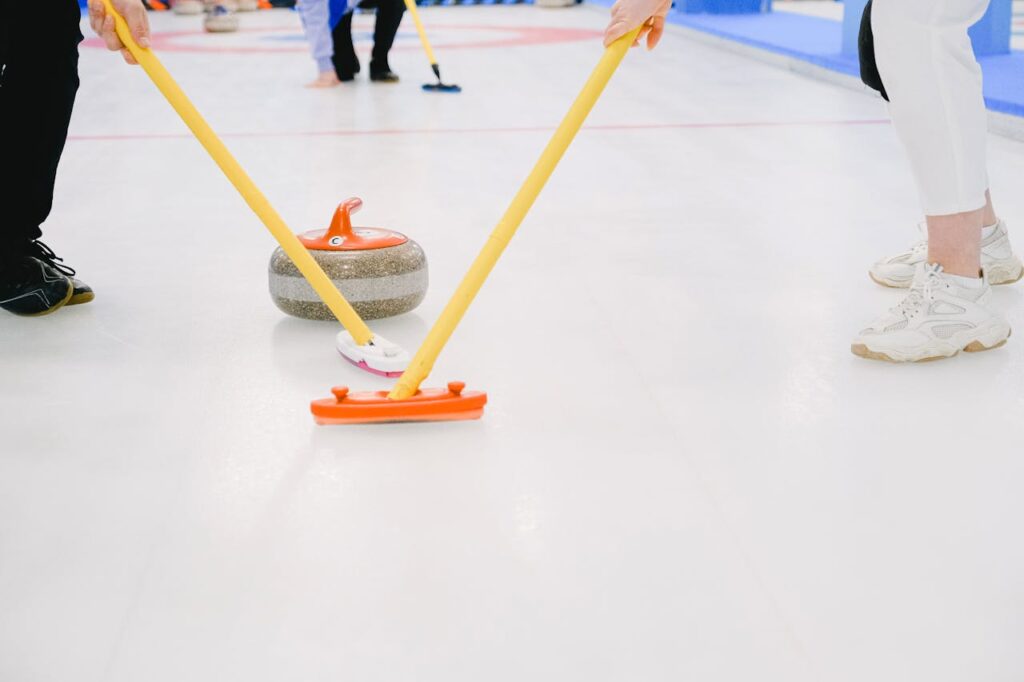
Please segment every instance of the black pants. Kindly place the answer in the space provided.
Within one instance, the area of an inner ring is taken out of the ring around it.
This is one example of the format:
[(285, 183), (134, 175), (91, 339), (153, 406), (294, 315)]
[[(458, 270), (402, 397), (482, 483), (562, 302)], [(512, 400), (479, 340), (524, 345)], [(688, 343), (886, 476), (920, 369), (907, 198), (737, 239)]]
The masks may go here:
[(77, 0), (0, 0), (0, 258), (16, 253), (27, 243), (41, 236), (40, 226), (50, 213), (57, 167), (63, 150), (79, 81), (78, 74), (78, 44), (83, 39), (79, 27), (81, 12)]
[[(371, 74), (380, 74), (389, 71), (388, 55), (394, 41), (405, 10), (404, 0), (367, 0), (359, 5), (367, 9), (376, 6), (374, 42), (370, 67)], [(352, 21), (354, 12), (347, 12), (334, 29), (332, 34), (334, 49), (333, 63), (338, 77), (343, 80), (349, 80), (361, 69), (354, 47), (352, 33)]]

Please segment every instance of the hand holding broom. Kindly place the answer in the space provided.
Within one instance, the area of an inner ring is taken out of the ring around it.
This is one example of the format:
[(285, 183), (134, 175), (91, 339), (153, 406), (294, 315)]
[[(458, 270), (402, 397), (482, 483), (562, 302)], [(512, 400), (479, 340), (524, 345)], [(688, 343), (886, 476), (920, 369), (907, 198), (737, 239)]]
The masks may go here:
[[(108, 49), (112, 51), (120, 51), (127, 64), (138, 65), (137, 61), (117, 34), (115, 17), (107, 12), (103, 0), (89, 0), (88, 5), (90, 27), (105, 43)], [(149, 47), (149, 36), (150, 30), (146, 9), (140, 0), (111, 0), (111, 4), (117, 13), (124, 18), (130, 33), (136, 43), (144, 49)]]
[(663, 35), (666, 16), (672, 5), (672, 0), (617, 0), (611, 9), (611, 20), (606, 30), (604, 38), (604, 44), (607, 48), (618, 39), (640, 25), (640, 31), (633, 43), (637, 47), (642, 39), (646, 34), (648, 51), (654, 49)]

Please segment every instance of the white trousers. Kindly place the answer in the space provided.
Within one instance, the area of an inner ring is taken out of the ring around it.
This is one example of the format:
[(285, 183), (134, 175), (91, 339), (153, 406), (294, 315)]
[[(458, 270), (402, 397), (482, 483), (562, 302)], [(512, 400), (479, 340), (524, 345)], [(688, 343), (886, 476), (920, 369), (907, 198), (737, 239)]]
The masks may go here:
[(890, 111), (897, 134), (907, 150), (926, 216), (938, 216), (973, 211), (983, 207), (988, 186), (987, 163), (987, 115), (982, 92), (982, 73), (975, 57), (967, 31), (986, 11), (990, 0), (874, 0), (872, 19), (878, 68), (890, 99)]

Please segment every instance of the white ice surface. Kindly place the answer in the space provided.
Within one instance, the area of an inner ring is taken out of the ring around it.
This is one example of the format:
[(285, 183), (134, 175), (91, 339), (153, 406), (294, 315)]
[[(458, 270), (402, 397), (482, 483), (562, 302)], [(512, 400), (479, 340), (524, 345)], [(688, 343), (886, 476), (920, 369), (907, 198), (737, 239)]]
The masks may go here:
[[(284, 318), (269, 300), (265, 271), (274, 243), (143, 75), (100, 49), (82, 48), (82, 88), (46, 238), (97, 290), (96, 302), (43, 319), (0, 318), (0, 679), (4, 682), (455, 681), (1014, 682), (1024, 678), (1024, 494), (1024, 339), (999, 351), (909, 368), (870, 363), (849, 354), (849, 339), (900, 296), (867, 280), (869, 262), (914, 240), (917, 210), (909, 173), (880, 101), (685, 40), (671, 31), (658, 52), (631, 54), (437, 365), (430, 386), (459, 378), (490, 393), (491, 405), (480, 423), (316, 428), (307, 405), (339, 383), (366, 390), (390, 385), (343, 363), (333, 348), (337, 326)], [(389, 339), (415, 350), (601, 53), (597, 40), (457, 49), (456, 43), (500, 40), (515, 26), (602, 28), (604, 10), (483, 7), (424, 11), (447, 79), (465, 87), (461, 95), (423, 94), (417, 86), (430, 78), (408, 19), (392, 62), (404, 83), (311, 92), (300, 86), (314, 76), (292, 13), (243, 16), (248, 32), (222, 37), (184, 36), (174, 44), (285, 49), (279, 53), (161, 51), (167, 65), (294, 229), (322, 228), (338, 201), (355, 194), (367, 202), (357, 221), (406, 231), (423, 245), (431, 262), (431, 291), (417, 313), (372, 325)], [(1024, 145), (993, 137), (991, 172), (997, 203), (1024, 247)], [(995, 303), (1024, 330), (1024, 287), (998, 289)], [(157, 31), (195, 31), (199, 20), (154, 14)]]

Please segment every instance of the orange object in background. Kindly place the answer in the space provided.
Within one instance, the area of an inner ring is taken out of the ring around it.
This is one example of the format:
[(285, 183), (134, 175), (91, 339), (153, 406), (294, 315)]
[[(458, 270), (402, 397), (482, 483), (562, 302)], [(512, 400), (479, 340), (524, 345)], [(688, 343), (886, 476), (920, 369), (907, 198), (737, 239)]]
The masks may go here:
[(486, 393), (479, 391), (464, 391), (465, 384), (461, 382), (450, 382), (446, 389), (422, 389), (408, 399), (397, 401), (388, 398), (388, 391), (350, 393), (347, 387), (336, 387), (332, 389), (334, 397), (315, 401), (310, 405), (316, 423), (323, 425), (342, 424), (432, 421), (455, 421), (480, 419), (487, 401)]

